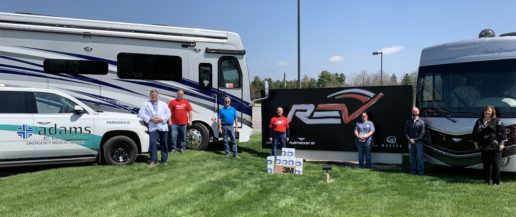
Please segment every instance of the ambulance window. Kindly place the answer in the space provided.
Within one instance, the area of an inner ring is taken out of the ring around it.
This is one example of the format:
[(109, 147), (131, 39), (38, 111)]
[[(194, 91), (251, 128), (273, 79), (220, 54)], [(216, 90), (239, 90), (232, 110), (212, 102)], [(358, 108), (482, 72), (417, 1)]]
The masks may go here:
[(234, 58), (236, 57), (224, 56), (226, 57), (221, 57), (219, 61), (219, 88), (233, 89), (237, 89), (241, 88), (241, 74), (242, 74), (240, 69), (238, 59)]
[(201, 89), (211, 89), (212, 87), (212, 65), (209, 63), (200, 63), (199, 66), (199, 85)]
[(26, 92), (6, 91), (0, 91), (0, 102), (0, 114), (9, 113), (29, 113), (31, 112), (27, 112), (26, 105)]
[(74, 102), (64, 97), (51, 93), (40, 92), (36, 92), (35, 95), (36, 104), (37, 108), (37, 113), (44, 114), (67, 113), (73, 113), (75, 104)]
[(45, 72), (53, 74), (61, 73), (72, 74), (91, 74), (104, 75), (108, 73), (108, 63), (100, 61), (76, 60), (56, 59), (44, 59), (44, 68)]
[(178, 56), (156, 55), (128, 53), (120, 53), (117, 57), (117, 73), (119, 78), (128, 79), (155, 80), (171, 80), (176, 81), (182, 79), (182, 58)]

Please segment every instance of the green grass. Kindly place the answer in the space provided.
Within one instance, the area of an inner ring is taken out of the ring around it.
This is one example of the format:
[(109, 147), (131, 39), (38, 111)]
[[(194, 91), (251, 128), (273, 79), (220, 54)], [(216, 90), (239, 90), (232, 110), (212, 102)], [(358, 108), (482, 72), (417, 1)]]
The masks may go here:
[(450, 216), (516, 216), (516, 175), (506, 173), (502, 174), (503, 186), (495, 187), (481, 184), (479, 171), (466, 171), (435, 167), (429, 168), (426, 176), (413, 176), (397, 170), (375, 170), (357, 169), (346, 166), (335, 166), (331, 173), (336, 182), (329, 184), (319, 183), (322, 173), (320, 164), (306, 163), (303, 176), (284, 175), (270, 175), (265, 172), (265, 157), (270, 150), (262, 150), (259, 136), (253, 136), (251, 143), (240, 144), (243, 159), (226, 158), (221, 151), (189, 151), (184, 154), (173, 154), (169, 165), (160, 165), (150, 169), (145, 163), (146, 159), (142, 158), (134, 165), (121, 167), (111, 166), (90, 166), (56, 167), (34, 172), (20, 173), (0, 178), (0, 216), (183, 216)]

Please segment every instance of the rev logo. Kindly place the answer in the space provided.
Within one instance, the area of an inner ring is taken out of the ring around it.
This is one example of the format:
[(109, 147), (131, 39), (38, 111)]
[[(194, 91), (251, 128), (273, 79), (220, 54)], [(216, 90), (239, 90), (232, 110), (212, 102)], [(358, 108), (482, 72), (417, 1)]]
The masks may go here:
[(342, 123), (347, 124), (354, 120), (379, 100), (384, 95), (383, 93), (375, 94), (366, 90), (353, 88), (355, 89), (348, 89), (331, 94), (326, 98), (343, 99), (347, 98), (359, 100), (363, 105), (350, 114), (347, 106), (343, 103), (332, 103), (320, 104), (316, 106), (313, 104), (294, 104), (289, 111), (288, 117), (289, 123), (294, 116), (295, 116), (306, 124), (310, 125), (313, 124), (338, 124)]
[(34, 132), (33, 128), (28, 126), (28, 125), (25, 124), (23, 125), (17, 129), (17, 133), (22, 139), (26, 139), (32, 136)]

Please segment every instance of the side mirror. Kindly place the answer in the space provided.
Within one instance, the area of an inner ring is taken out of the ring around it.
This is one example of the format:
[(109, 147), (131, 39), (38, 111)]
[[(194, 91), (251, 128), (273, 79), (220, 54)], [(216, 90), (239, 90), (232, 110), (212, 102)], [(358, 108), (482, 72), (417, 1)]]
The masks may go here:
[(86, 112), (82, 106), (76, 105), (74, 107), (74, 112), (73, 110), (74, 114), (76, 114), (81, 115)]
[(268, 81), (264, 81), (264, 88), (261, 92), (261, 97), (263, 98), (267, 98), (269, 94), (269, 85)]

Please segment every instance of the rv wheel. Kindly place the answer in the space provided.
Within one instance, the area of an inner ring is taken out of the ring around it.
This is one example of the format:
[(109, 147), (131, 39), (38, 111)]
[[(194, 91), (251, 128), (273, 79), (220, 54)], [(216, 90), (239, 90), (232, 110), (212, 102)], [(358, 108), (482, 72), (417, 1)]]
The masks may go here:
[(114, 136), (105, 142), (102, 147), (103, 155), (106, 162), (111, 165), (125, 165), (133, 163), (136, 159), (138, 153), (136, 144), (133, 140), (126, 136)]
[(209, 132), (207, 128), (203, 125), (200, 123), (195, 123), (190, 127), (188, 128), (187, 137), (187, 146), (192, 149), (197, 150), (203, 150), (207, 148), (209, 141)]

